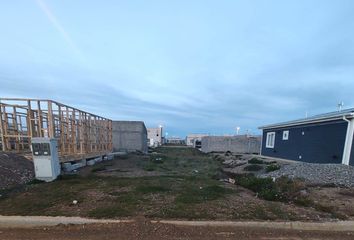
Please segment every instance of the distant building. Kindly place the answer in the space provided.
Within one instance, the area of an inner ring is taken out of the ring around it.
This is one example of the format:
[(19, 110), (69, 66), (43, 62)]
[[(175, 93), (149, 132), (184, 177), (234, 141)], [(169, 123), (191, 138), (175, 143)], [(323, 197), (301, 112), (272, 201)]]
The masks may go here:
[(181, 138), (177, 137), (169, 137), (171, 138), (167, 138), (166, 141), (167, 144), (172, 144), (181, 145), (185, 145), (185, 140)]
[(250, 153), (257, 154), (260, 152), (261, 138), (260, 136), (240, 135), (235, 136), (207, 136), (202, 138), (201, 143), (201, 152), (225, 152), (229, 151), (235, 153)]
[(148, 145), (151, 147), (157, 147), (163, 144), (163, 130), (162, 126), (160, 126), (156, 128), (148, 128), (147, 131)]
[(122, 151), (131, 152), (138, 151), (146, 153), (148, 149), (147, 144), (147, 130), (143, 121), (112, 121), (112, 133), (113, 151)]
[(186, 145), (189, 146), (196, 148), (200, 148), (202, 137), (205, 137), (209, 135), (207, 134), (189, 134), (188, 136), (187, 134), (186, 141)]
[(350, 109), (322, 114), (302, 119), (264, 126), (260, 127), (263, 131), (261, 154), (267, 156), (314, 163), (340, 163), (354, 166), (354, 153), (353, 144), (354, 122), (354, 108)]

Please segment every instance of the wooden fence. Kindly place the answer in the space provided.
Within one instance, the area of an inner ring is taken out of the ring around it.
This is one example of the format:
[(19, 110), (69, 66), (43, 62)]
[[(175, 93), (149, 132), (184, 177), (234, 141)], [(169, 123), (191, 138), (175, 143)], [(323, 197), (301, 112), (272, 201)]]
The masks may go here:
[(51, 100), (31, 99), (9, 98), (0, 98), (0, 151), (6, 151), (29, 152), (31, 144), (31, 137), (43, 137), (56, 138), (58, 141), (58, 149), (61, 162), (85, 158), (94, 157), (98, 155), (105, 154), (112, 151), (112, 121), (108, 119), (56, 102)]

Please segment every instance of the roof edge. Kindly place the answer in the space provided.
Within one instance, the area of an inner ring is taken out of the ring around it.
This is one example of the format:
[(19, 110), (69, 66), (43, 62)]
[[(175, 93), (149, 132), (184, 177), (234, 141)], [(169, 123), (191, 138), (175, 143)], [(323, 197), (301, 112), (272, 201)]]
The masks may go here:
[(258, 127), (258, 129), (262, 129), (260, 130), (266, 129), (270, 129), (283, 127), (287, 127), (301, 125), (309, 124), (314, 123), (326, 122), (331, 121), (343, 119), (343, 117), (350, 118), (354, 118), (354, 113), (345, 114), (337, 116), (325, 117), (313, 119), (304, 119), (286, 122), (276, 124), (266, 125)]

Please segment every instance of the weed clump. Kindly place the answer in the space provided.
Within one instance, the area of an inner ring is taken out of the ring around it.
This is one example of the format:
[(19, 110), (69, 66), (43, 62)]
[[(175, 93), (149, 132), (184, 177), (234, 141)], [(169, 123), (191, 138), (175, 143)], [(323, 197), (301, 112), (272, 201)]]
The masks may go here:
[[(300, 191), (304, 189), (305, 187), (304, 183), (300, 181), (296, 180), (292, 180), (286, 177), (282, 177), (275, 180), (271, 178), (258, 178), (251, 174), (245, 175), (238, 175), (234, 178), (236, 178), (236, 184), (251, 190), (257, 194), (257, 196), (263, 199), (271, 201), (280, 201), (284, 202), (291, 201), (295, 202), (295, 200), (300, 199), (300, 197), (304, 198)], [(300, 201), (305, 201), (305, 199), (301, 199)]]
[(262, 170), (264, 168), (261, 166), (256, 164), (252, 164), (250, 165), (249, 165), (245, 167), (244, 168), (245, 171), (252, 171), (254, 172)]
[(249, 160), (248, 163), (251, 164), (264, 164), (264, 161), (257, 158), (253, 158)]
[(277, 164), (271, 164), (267, 166), (265, 170), (266, 170), (267, 174), (269, 172), (275, 171), (280, 169), (280, 166)]

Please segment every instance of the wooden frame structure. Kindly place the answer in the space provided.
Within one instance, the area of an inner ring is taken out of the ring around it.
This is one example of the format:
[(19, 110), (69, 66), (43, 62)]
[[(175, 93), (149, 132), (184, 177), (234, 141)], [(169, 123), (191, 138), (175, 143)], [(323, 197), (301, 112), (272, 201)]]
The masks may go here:
[(0, 98), (0, 151), (6, 151), (29, 152), (31, 149), (31, 137), (43, 137), (56, 138), (58, 141), (58, 150), (61, 161), (69, 161), (98, 156), (112, 152), (112, 120), (101, 117), (69, 106), (51, 100), (12, 98)]

